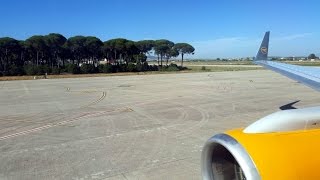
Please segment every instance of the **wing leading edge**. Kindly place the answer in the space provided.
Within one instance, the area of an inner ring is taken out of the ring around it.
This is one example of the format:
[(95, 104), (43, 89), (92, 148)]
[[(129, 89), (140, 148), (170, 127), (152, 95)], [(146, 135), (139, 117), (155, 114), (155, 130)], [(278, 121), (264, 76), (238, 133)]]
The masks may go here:
[(262, 42), (260, 48), (254, 61), (254, 63), (262, 66), (266, 68), (279, 73), (292, 79), (302, 83), (318, 91), (320, 91), (320, 68), (314, 67), (307, 67), (282, 63), (270, 61), (267, 60), (268, 54), (269, 38), (270, 32), (266, 32), (266, 33)]

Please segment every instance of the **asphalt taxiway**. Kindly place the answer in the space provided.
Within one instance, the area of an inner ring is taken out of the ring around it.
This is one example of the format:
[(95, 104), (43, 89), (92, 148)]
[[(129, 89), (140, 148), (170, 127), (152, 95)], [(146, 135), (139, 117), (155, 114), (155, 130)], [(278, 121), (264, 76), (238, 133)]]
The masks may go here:
[(294, 107), (298, 108), (319, 105), (319, 94), (313, 90), (287, 78), (266, 70), (253, 70), (249, 71), (222, 72), (121, 76), (115, 76), (91, 78), (57, 79), (0, 82), (0, 179), (104, 179), (108, 180), (115, 179), (131, 180), (136, 179), (200, 179), (200, 158), (202, 148), (206, 140), (214, 134), (231, 128), (244, 127), (258, 119), (273, 112), (278, 111), (280, 106), (300, 100)]

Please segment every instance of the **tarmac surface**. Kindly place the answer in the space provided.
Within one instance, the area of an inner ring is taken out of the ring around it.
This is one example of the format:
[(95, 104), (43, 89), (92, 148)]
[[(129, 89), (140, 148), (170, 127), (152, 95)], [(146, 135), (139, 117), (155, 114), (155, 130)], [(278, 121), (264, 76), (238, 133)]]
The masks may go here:
[(167, 179), (201, 179), (200, 168), (201, 151), (205, 141), (213, 135), (231, 128), (244, 127), (262, 117), (279, 110), (280, 106), (299, 100), (295, 107), (299, 108), (319, 105), (320, 94), (313, 90), (287, 78), (267, 70), (254, 70), (231, 72), (169, 74), (151, 75), (117, 76), (90, 78), (58, 79), (0, 82), (0, 179), (25, 179), (29, 180), (40, 179), (104, 179), (109, 180), (118, 179), (122, 180)]

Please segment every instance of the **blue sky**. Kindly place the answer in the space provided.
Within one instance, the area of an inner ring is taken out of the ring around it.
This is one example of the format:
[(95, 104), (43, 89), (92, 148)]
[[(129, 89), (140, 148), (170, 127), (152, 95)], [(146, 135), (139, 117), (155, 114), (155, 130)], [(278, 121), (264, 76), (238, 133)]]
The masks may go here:
[(24, 0), (0, 0), (0, 14), (1, 20), (0, 37), (8, 36), (18, 39), (24, 39), (36, 34), (47, 34), (53, 32), (60, 33), (68, 37), (76, 35), (93, 35), (104, 41), (113, 38), (121, 37), (133, 40), (150, 39), (167, 39), (177, 42), (188, 42), (196, 48), (196, 52), (193, 58), (241, 57), (254, 56), (265, 31), (271, 30), (270, 49), (270, 55), (283, 56), (298, 56), (313, 53), (320, 55), (320, 32), (319, 13), (320, 1), (314, 0), (305, 1), (291, 0), (194, 0)]

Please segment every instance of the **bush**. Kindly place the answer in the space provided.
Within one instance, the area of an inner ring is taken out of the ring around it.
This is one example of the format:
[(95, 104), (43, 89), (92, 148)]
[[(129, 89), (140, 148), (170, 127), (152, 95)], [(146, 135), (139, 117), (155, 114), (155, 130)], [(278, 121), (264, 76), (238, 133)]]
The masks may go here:
[(159, 69), (157, 65), (147, 65), (146, 70), (147, 71), (158, 71)]
[(100, 64), (98, 67), (98, 72), (101, 73), (112, 73), (113, 71), (113, 66), (112, 65), (108, 63), (109, 64)]
[(75, 64), (67, 64), (65, 68), (65, 72), (75, 74), (79, 74), (80, 72), (80, 68)]
[(205, 65), (204, 67), (203, 65), (201, 68), (202, 71), (205, 71), (206, 69)]
[(127, 71), (130, 72), (135, 72), (136, 70), (136, 65), (132, 63), (129, 63), (127, 67)]
[(11, 65), (8, 69), (8, 71), (0, 72), (0, 76), (4, 76), (11, 75), (11, 76), (18, 75), (44, 75), (45, 73), (52, 74), (69, 73), (74, 74), (85, 73), (89, 74), (90, 73), (107, 73), (126, 72), (130, 72), (153, 71), (173, 71), (186, 70), (189, 68), (178, 66), (175, 64), (171, 64), (168, 66), (148, 65), (148, 62), (138, 62), (137, 64), (133, 63), (125, 64), (121, 64), (113, 65), (109, 63), (107, 64), (102, 64), (97, 67), (91, 64), (84, 64), (80, 67), (75, 64), (67, 64), (62, 67), (54, 67), (50, 68), (49, 66), (45, 65), (41, 65), (37, 66), (29, 64), (22, 67)]
[(15, 75), (19, 75), (20, 76), (25, 74), (23, 67), (18, 67), (15, 65), (11, 65), (9, 69), (8, 75), (15, 76)]
[(156, 65), (152, 65), (152, 71), (159, 71), (160, 70), (160, 66)]
[(148, 70), (152, 71), (152, 67), (151, 69), (147, 62), (144, 62), (142, 66), (142, 70), (140, 71), (150, 71)]
[(104, 64), (99, 64), (97, 68), (98, 70), (97, 69), (98, 73), (103, 73)]
[(53, 67), (52, 70), (52, 74), (60, 74), (61, 70), (61, 69), (57, 67)]
[(112, 73), (114, 68), (113, 67), (111, 64), (105, 64), (103, 68), (103, 72), (106, 73)]
[(142, 65), (139, 61), (136, 65), (136, 71), (139, 72), (144, 71), (143, 67), (143, 63)]
[(48, 66), (44, 65), (35, 66), (31, 65), (25, 65), (23, 69), (24, 69), (25, 73), (25, 74), (30, 75), (44, 75), (46, 73), (50, 73), (51, 71), (51, 70)]
[(178, 66), (179, 70), (191, 70), (186, 67)]
[(44, 75), (46, 73), (50, 73), (50, 69), (51, 70), (48, 66), (44, 65), (40, 65), (40, 66), (34, 68), (36, 68), (36, 72), (38, 72), (35, 74), (40, 75)]
[(180, 70), (178, 66), (175, 64), (170, 64), (167, 68), (166, 66), (166, 71), (179, 71)]
[(118, 65), (114, 65), (113, 68), (113, 72), (128, 72), (127, 67), (127, 65), (125, 64), (116, 64)]
[(179, 71), (179, 68), (171, 66), (170, 66), (165, 70), (168, 71)]
[(182, 67), (175, 64), (172, 64), (172, 63), (168, 66), (161, 66), (163, 67), (159, 66), (160, 67), (156, 66), (150, 66), (150, 67), (149, 71), (150, 70), (154, 68), (156, 68), (160, 71), (177, 71), (184, 70), (188, 70), (188, 68), (186, 67)]
[(97, 71), (96, 72), (96, 67), (94, 65), (90, 64), (82, 64), (80, 68), (81, 72), (82, 73), (87, 74), (92, 73), (96, 73)]
[(28, 75), (35, 75), (37, 72), (34, 66), (32, 65), (25, 65), (24, 68), (25, 73)]

